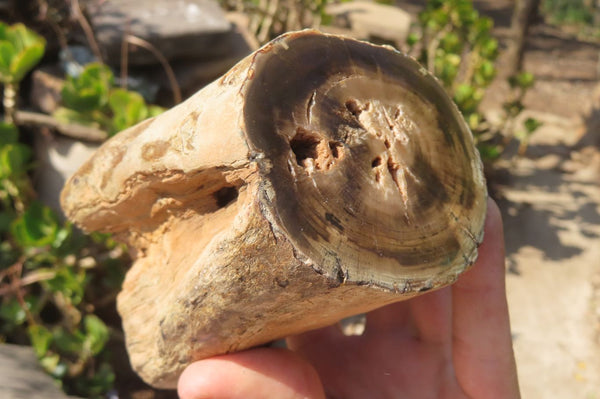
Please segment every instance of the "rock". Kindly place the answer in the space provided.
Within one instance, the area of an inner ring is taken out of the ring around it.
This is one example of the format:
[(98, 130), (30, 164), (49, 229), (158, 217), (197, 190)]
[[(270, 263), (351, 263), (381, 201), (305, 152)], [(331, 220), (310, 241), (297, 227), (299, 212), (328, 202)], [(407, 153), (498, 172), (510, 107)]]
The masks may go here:
[[(229, 70), (233, 65), (259, 47), (257, 40), (247, 29), (247, 17), (239, 13), (228, 13), (227, 18), (232, 24), (232, 31), (223, 39), (230, 51), (226, 55), (213, 59), (177, 60), (170, 63), (181, 89), (183, 98), (187, 98)], [(164, 70), (154, 67), (140, 73), (148, 80), (156, 83), (160, 86), (159, 98), (171, 97), (163, 93), (172, 90)]]
[(18, 345), (2, 344), (0, 347), (0, 397), (4, 399), (68, 399), (69, 397), (56, 387), (52, 378), (44, 372), (40, 366), (32, 348)]
[[(231, 25), (216, 1), (212, 0), (149, 0), (142, 2), (135, 0), (103, 1), (98, 0), (88, 7), (90, 22), (93, 28), (99, 45), (106, 56), (105, 63), (119, 65), (123, 37), (126, 32), (149, 42), (154, 46), (169, 60), (177, 58), (208, 58), (226, 55), (230, 50), (227, 38), (231, 31)], [(132, 65), (157, 64), (156, 57), (146, 49), (130, 46), (128, 63)]]
[(34, 140), (34, 145), (38, 167), (36, 169), (34, 181), (34, 185), (39, 198), (43, 203), (51, 208), (62, 218), (64, 218), (59, 202), (60, 193), (66, 180), (93, 154), (100, 144), (83, 142), (59, 135), (49, 135), (36, 134)]
[(55, 68), (41, 68), (35, 70), (32, 75), (32, 87), (29, 99), (32, 106), (36, 109), (49, 114), (53, 112), (60, 106), (61, 98), (61, 91), (65, 81), (59, 77), (60, 72)]
[(234, 30), (243, 40), (249, 48), (253, 51), (259, 48), (260, 44), (254, 35), (249, 30), (250, 19), (248, 15), (241, 12), (228, 12), (226, 15), (227, 19), (234, 25)]
[(405, 42), (408, 35), (411, 23), (411, 15), (397, 7), (359, 0), (360, 1), (344, 2), (327, 6), (327, 13), (333, 16), (333, 25), (338, 27), (352, 30), (353, 36), (359, 39), (368, 40), (372, 42), (383, 44), (391, 44), (398, 48)]

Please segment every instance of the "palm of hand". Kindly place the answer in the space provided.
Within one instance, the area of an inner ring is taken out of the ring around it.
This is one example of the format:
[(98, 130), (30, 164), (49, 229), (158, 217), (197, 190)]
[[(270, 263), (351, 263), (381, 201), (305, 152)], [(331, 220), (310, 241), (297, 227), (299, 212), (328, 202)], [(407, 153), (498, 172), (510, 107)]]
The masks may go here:
[(329, 398), (463, 398), (461, 386), (456, 378), (453, 364), (449, 312), (440, 311), (440, 307), (448, 308), (445, 302), (451, 294), (447, 289), (411, 301), (395, 304), (369, 314), (365, 333), (360, 336), (344, 336), (338, 328), (331, 327), (288, 339), (288, 346), (312, 363), (324, 384), (324, 388)]
[(451, 289), (445, 289), (426, 296), (395, 304), (369, 314), (365, 333), (360, 336), (344, 336), (338, 328), (331, 327), (287, 339), (289, 347), (307, 359), (317, 371), (323, 382), (327, 397), (336, 398), (446, 398), (481, 397), (466, 393), (454, 364), (451, 311)]

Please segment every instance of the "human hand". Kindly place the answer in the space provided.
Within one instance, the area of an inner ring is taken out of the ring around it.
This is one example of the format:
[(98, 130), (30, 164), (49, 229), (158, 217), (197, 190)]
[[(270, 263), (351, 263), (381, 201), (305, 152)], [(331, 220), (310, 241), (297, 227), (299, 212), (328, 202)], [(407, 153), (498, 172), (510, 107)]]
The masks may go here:
[(396, 303), (368, 313), (365, 333), (360, 336), (344, 336), (339, 328), (332, 326), (287, 338), (288, 349), (259, 348), (198, 361), (189, 366), (179, 379), (178, 390), (181, 399), (228, 398), (336, 398), (340, 399), (365, 398), (440, 398), (515, 399), (520, 397), (516, 372), (505, 292), (504, 245), (500, 214), (496, 204), (489, 200), (484, 242), (479, 249), (478, 260), (472, 269), (462, 275), (454, 285), (410, 300)]

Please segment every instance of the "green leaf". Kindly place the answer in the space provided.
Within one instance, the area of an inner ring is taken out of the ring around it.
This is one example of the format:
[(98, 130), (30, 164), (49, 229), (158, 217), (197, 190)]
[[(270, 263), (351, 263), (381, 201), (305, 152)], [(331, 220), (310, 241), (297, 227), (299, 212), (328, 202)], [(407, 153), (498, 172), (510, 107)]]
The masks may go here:
[(9, 28), (7, 24), (1, 21), (0, 22), (0, 41), (5, 40), (6, 40), (7, 35), (7, 31)]
[(73, 333), (68, 332), (64, 328), (60, 327), (54, 331), (54, 342), (59, 352), (65, 354), (78, 355), (82, 352), (84, 348), (85, 336), (78, 329)]
[(5, 211), (1, 211), (0, 214), (0, 233), (5, 233), (9, 231), (10, 231), (10, 227), (15, 217), (13, 213)]
[(56, 271), (56, 275), (51, 279), (44, 281), (50, 291), (55, 292), (60, 292), (67, 298), (68, 298), (73, 305), (78, 305), (82, 301), (84, 294), (86, 282), (86, 275), (84, 270), (75, 270), (74, 268), (67, 266), (62, 266)]
[(68, 371), (68, 367), (65, 362), (62, 362), (60, 356), (57, 354), (53, 354), (48, 356), (43, 357), (40, 361), (40, 365), (51, 375), (56, 378), (60, 379), (64, 377)]
[(42, 358), (47, 352), (53, 339), (53, 335), (47, 328), (42, 325), (30, 325), (27, 330), (34, 350), (38, 358)]
[(476, 74), (476, 79), (481, 86), (485, 86), (492, 81), (496, 74), (496, 69), (491, 61), (487, 60), (483, 60), (480, 64)]
[(18, 140), (18, 130), (15, 124), (4, 122), (0, 122), (0, 147), (1, 147), (7, 144), (15, 144)]
[(86, 378), (84, 377), (77, 379), (76, 383), (78, 391), (85, 395), (87, 397), (101, 397), (107, 392), (112, 389), (115, 381), (115, 375), (111, 366), (107, 363), (103, 362), (95, 373), (90, 377)]
[(43, 56), (45, 48), (44, 49), (44, 44), (36, 44), (26, 48), (15, 56), (10, 66), (10, 72), (15, 82), (21, 81), (26, 74), (40, 61)]
[(163, 113), (166, 109), (157, 105), (149, 105), (148, 108), (148, 117), (154, 117), (159, 115)]
[(46, 356), (39, 361), (42, 366), (48, 373), (53, 374), (60, 361), (60, 356), (57, 354), (51, 354), (53, 355)]
[(73, 123), (97, 128), (101, 127), (98, 122), (94, 120), (93, 116), (89, 113), (77, 111), (76, 110), (63, 107), (60, 107), (52, 114), (55, 119), (62, 123), (69, 124)]
[(36, 45), (40, 45), (45, 46), (46, 42), (44, 38), (33, 31), (29, 29), (24, 25), (19, 23), (9, 27), (12, 31), (15, 42), (15, 44), (20, 52), (23, 50)]
[(481, 122), (482, 116), (476, 112), (472, 113), (464, 116), (467, 118), (465, 118), (470, 128), (470, 129), (474, 130), (479, 126)]
[(533, 74), (529, 72), (523, 72), (509, 78), (509, 84), (514, 88), (518, 87), (524, 90), (532, 87), (535, 83), (535, 79)]
[(446, 87), (451, 87), (454, 80), (458, 72), (461, 60), (460, 56), (456, 54), (446, 54), (441, 50), (439, 52), (443, 55), (435, 58), (435, 66), (436, 74), (442, 81)]
[(498, 54), (498, 42), (495, 38), (487, 37), (486, 38), (480, 39), (479, 50), (482, 57), (487, 59), (492, 60), (496, 59)]
[(107, 106), (109, 93), (114, 83), (114, 75), (108, 66), (98, 63), (89, 63), (84, 69), (80, 75), (76, 78), (68, 77), (62, 90), (61, 94), (64, 106), (79, 112), (89, 112), (102, 109)]
[(499, 147), (495, 145), (483, 144), (479, 144), (477, 147), (483, 160), (488, 160), (490, 161), (495, 160), (499, 158), (501, 154), (501, 151)]
[(457, 87), (454, 96), (454, 100), (460, 109), (464, 114), (468, 114), (475, 113), (481, 100), (482, 100), (484, 91), (471, 85), (466, 84), (462, 84)]
[(42, 247), (50, 244), (55, 241), (59, 226), (57, 217), (51, 209), (36, 201), (34, 201), (25, 212), (22, 216), (13, 222), (12, 229), (13, 236), (19, 245), (24, 248), (31, 247)]
[(94, 315), (88, 315), (84, 317), (84, 325), (86, 333), (86, 342), (92, 355), (96, 355), (101, 352), (109, 338), (109, 331), (107, 327), (101, 319)]
[(450, 32), (443, 37), (440, 42), (440, 47), (447, 53), (453, 53), (457, 54), (461, 52), (463, 45), (458, 35), (454, 32)]
[(134, 125), (148, 117), (148, 109), (142, 96), (138, 93), (120, 89), (116, 89), (111, 92), (109, 100), (109, 105), (114, 115), (113, 118), (113, 122), (112, 133), (116, 133)]
[(418, 43), (421, 38), (421, 37), (418, 33), (414, 33), (414, 32), (409, 34), (406, 40), (407, 45), (411, 47), (411, 48), (416, 44)]
[(12, 61), (16, 55), (16, 51), (14, 47), (11, 43), (4, 41), (0, 41), (0, 81), (5, 84), (14, 82), (10, 69)]
[(326, 12), (322, 11), (324, 12), (321, 12), (321, 25), (324, 26), (331, 26), (333, 22), (334, 16)]
[(532, 134), (533, 132), (543, 125), (544, 124), (540, 121), (534, 118), (528, 117), (524, 122), (524, 126), (527, 131), (528, 135)]
[(11, 298), (4, 301), (0, 307), (0, 318), (6, 322), (15, 326), (21, 325), (25, 322), (26, 318), (26, 311), (22, 307), (16, 298)]
[(31, 157), (31, 150), (28, 146), (17, 143), (15, 144), (8, 144), (0, 147), (0, 178), (13, 178), (24, 175), (27, 170), (29, 161)]
[(29, 29), (23, 24), (16, 24), (9, 27), (3, 24), (0, 30), (0, 80), (5, 83), (18, 83), (41, 59), (44, 53), (46, 43), (45, 39)]
[(457, 88), (454, 95), (454, 99), (458, 104), (463, 103), (468, 101), (474, 96), (475, 90), (473, 86), (465, 84), (460, 84)]
[(72, 226), (70, 223), (66, 223), (65, 226), (61, 227), (57, 232), (55, 241), (52, 243), (52, 247), (58, 249), (59, 249), (71, 238), (72, 232)]
[(520, 113), (523, 111), (524, 107), (523, 103), (518, 100), (513, 101), (505, 102), (503, 105), (504, 110), (505, 110), (509, 117), (515, 117)]

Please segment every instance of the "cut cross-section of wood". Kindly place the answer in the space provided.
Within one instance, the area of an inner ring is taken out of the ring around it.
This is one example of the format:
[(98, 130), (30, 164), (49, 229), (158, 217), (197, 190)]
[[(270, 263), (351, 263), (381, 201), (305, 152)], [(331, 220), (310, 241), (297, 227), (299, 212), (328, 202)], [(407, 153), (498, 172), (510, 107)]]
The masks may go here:
[(66, 215), (84, 229), (111, 232), (135, 249), (136, 261), (128, 272), (118, 302), (133, 368), (149, 383), (158, 387), (174, 387), (183, 368), (194, 360), (256, 346), (278, 338), (331, 324), (337, 320), (451, 284), (476, 258), (486, 211), (486, 189), (479, 158), (470, 132), (458, 110), (436, 79), (414, 60), (390, 48), (311, 31), (288, 33), (259, 49), (218, 80), (168, 112), (118, 134), (106, 143), (68, 182), (61, 198)]

